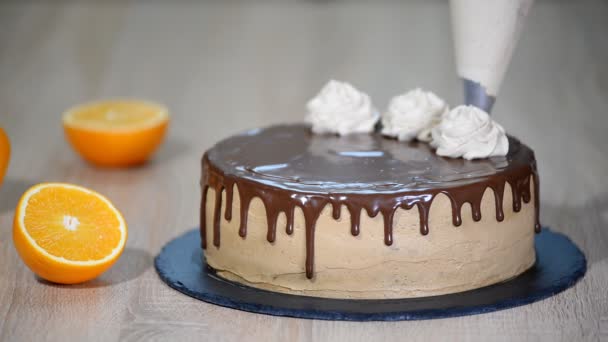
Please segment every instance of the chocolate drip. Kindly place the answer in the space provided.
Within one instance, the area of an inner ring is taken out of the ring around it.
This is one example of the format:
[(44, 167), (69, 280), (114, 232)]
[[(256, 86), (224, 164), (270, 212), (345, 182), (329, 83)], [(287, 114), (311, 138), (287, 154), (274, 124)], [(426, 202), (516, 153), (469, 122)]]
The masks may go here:
[(535, 232), (540, 234), (541, 228), (539, 216), (540, 203), (539, 188), (539, 178), (538, 174), (536, 170), (536, 165), (534, 162), (534, 169), (532, 175), (533, 175), (534, 185), (534, 196), (535, 202), (534, 200), (535, 218)]
[(206, 184), (202, 186), (202, 197), (200, 209), (200, 214), (201, 236), (201, 245), (203, 249), (206, 249), (206, 228), (205, 230), (206, 224), (206, 202), (207, 197), (208, 185), (207, 186)]
[(332, 216), (335, 220), (339, 220), (341, 215), (341, 208), (340, 203), (334, 200), (331, 201), (332, 205)]
[(350, 214), (351, 224), (351, 234), (354, 236), (358, 236), (360, 232), (360, 218), (361, 208), (356, 207), (347, 203), (345, 203), (348, 209)]
[(384, 243), (388, 246), (392, 245), (393, 241), (393, 219), (395, 211), (395, 209), (390, 209), (388, 210), (382, 210), (382, 214), (384, 223)]
[(455, 227), (459, 227), (462, 223), (461, 212), (461, 210), (460, 206), (456, 200), (456, 199), (451, 196), (447, 196), (449, 199), (451, 204), (452, 210), (452, 220), (453, 224)]
[(285, 212), (286, 216), (286, 233), (289, 235), (293, 234), (294, 226), (295, 206), (292, 206), (289, 210)]
[(493, 190), (495, 201), (496, 221), (501, 222), (504, 220), (503, 201), (504, 190), (505, 184), (503, 183), (497, 183), (489, 186)]
[(240, 211), (240, 217), (239, 236), (246, 237), (249, 206), (251, 201), (253, 197), (252, 189), (245, 187), (236, 185), (239, 189), (240, 201), (241, 210)]
[(213, 238), (213, 242), (214, 246), (219, 247), (220, 245), (220, 224), (221, 206), (222, 190), (225, 188), (220, 184), (214, 185), (215, 192), (215, 205), (213, 219), (213, 227), (214, 231)]
[[(233, 201), (233, 192), (234, 184), (230, 179), (226, 179), (225, 189), (226, 191), (226, 203), (232, 203)], [(232, 205), (226, 205), (225, 208), (225, 218), (227, 221), (231, 221), (232, 217)]]
[[(345, 206), (350, 214), (352, 236), (360, 234), (360, 216), (363, 209), (371, 218), (381, 214), (384, 224), (384, 245), (393, 245), (393, 220), (397, 209), (418, 209), (421, 235), (429, 234), (429, 212), (434, 198), (440, 193), (446, 195), (452, 206), (452, 221), (455, 227), (462, 225), (461, 210), (464, 203), (470, 203), (473, 221), (481, 221), (481, 202), (486, 189), (491, 188), (495, 199), (496, 221), (504, 221), (503, 198), (505, 184), (509, 182), (513, 196), (513, 211), (521, 211), (521, 202), (529, 203), (532, 197), (530, 180), (534, 180), (535, 231), (539, 232), (539, 184), (533, 152), (514, 138), (510, 138), (510, 151), (508, 157), (478, 161), (468, 161), (438, 157), (424, 144), (405, 144), (375, 135), (342, 138), (310, 135), (305, 125), (275, 127), (231, 138), (219, 144), (203, 156), (202, 196), (200, 216), (202, 247), (206, 248), (206, 213), (208, 188), (215, 189), (215, 203), (213, 215), (213, 245), (219, 248), (222, 199), (222, 191), (226, 192), (224, 219), (232, 220), (233, 190), (236, 185), (240, 198), (240, 215), (239, 236), (246, 238), (249, 207), (253, 198), (259, 198), (265, 207), (267, 222), (267, 240), (271, 243), (275, 242), (278, 217), (283, 212), (286, 217), (286, 234), (293, 234), (295, 207), (301, 207), (304, 216), (306, 247), (306, 276), (311, 279), (314, 274), (314, 248), (316, 223), (325, 206), (331, 205), (332, 217), (337, 220), (341, 218), (341, 207)], [(313, 146), (320, 142), (324, 152), (317, 156)], [(361, 139), (365, 142), (366, 151), (339, 151), (346, 149), (361, 149)], [(352, 160), (360, 156), (364, 159)]]

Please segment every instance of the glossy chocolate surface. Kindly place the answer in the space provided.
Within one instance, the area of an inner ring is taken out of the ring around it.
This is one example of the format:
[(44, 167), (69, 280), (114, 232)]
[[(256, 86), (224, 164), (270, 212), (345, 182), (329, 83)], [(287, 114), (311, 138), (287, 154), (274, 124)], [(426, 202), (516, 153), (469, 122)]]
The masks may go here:
[(530, 179), (534, 179), (536, 219), (535, 230), (541, 229), (538, 220), (538, 178), (533, 151), (513, 137), (509, 138), (509, 152), (507, 156), (470, 161), (437, 156), (427, 143), (405, 143), (376, 134), (359, 134), (341, 137), (332, 135), (314, 135), (306, 125), (282, 125), (250, 131), (225, 139), (209, 150), (203, 158), (201, 217), (202, 248), (206, 248), (206, 222), (205, 213), (207, 189), (211, 186), (216, 192), (216, 203), (213, 220), (213, 245), (220, 246), (221, 191), (226, 190), (225, 219), (232, 220), (233, 186), (237, 185), (241, 202), (239, 234), (245, 238), (247, 230), (247, 213), (252, 198), (259, 197), (265, 205), (268, 222), (267, 241), (274, 241), (276, 234), (276, 223), (279, 213), (284, 212), (287, 218), (286, 232), (292, 234), (295, 206), (301, 207), (305, 217), (307, 246), (306, 273), (309, 278), (313, 278), (315, 222), (326, 204), (332, 205), (334, 218), (339, 218), (341, 206), (345, 205), (351, 216), (351, 234), (359, 235), (360, 212), (364, 209), (372, 217), (380, 213), (384, 217), (385, 244), (392, 245), (392, 222), (395, 211), (399, 208), (409, 209), (418, 206), (421, 234), (429, 234), (428, 215), (433, 198), (440, 193), (446, 194), (452, 204), (453, 224), (458, 227), (462, 222), (460, 213), (463, 203), (470, 203), (475, 222), (481, 219), (480, 206), (484, 191), (489, 187), (495, 192), (496, 220), (503, 221), (503, 195), (505, 183), (509, 183), (513, 193), (513, 208), (517, 213), (521, 208), (521, 201), (529, 202), (531, 198)]

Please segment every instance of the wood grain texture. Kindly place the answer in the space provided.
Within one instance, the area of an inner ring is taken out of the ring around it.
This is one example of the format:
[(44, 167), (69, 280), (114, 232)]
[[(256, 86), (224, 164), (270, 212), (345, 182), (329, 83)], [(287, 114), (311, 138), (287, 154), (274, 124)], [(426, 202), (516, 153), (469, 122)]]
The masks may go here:
[[(302, 120), (304, 103), (330, 78), (347, 80), (371, 94), (378, 107), (384, 107), (391, 96), (416, 86), (430, 88), (453, 104), (461, 100), (460, 82), (455, 77), (447, 3), (436, 1), (373, 1), (345, 2), (305, 1), (278, 2), (114, 1), (85, 2), (69, 1), (0, 1), (0, 124), (9, 132), (13, 145), (13, 160), (0, 192), (0, 339), (8, 341), (45, 340), (175, 340), (262, 341), (487, 340), (608, 340), (608, 64), (608, 4), (604, 1), (541, 1), (534, 6), (493, 114), (497, 121), (536, 150), (541, 179), (541, 220), (569, 236), (587, 253), (590, 268), (582, 282), (558, 296), (524, 307), (476, 316), (430, 321), (383, 323), (357, 323), (314, 321), (272, 317), (225, 309), (193, 300), (163, 285), (152, 268), (152, 259), (165, 242), (198, 224), (200, 154), (218, 140), (246, 128)], [(97, 280), (78, 286), (56, 286), (37, 280), (18, 258), (11, 242), (12, 216), (19, 196), (30, 185), (43, 181), (67, 181), (91, 187), (110, 197), (123, 212), (130, 226), (128, 247), (116, 266)], [(168, 104), (174, 117), (167, 142), (150, 165), (130, 170), (100, 170), (87, 165), (76, 156), (64, 140), (60, 124), (61, 111), (78, 102), (113, 96), (143, 97)]]

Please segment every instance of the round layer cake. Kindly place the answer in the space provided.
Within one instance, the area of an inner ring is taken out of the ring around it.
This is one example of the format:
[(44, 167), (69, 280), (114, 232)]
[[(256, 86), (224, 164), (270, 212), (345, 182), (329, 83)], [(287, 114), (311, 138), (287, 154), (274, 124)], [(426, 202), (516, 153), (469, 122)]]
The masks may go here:
[(439, 157), (427, 144), (402, 142), (373, 133), (342, 136), (313, 134), (307, 125), (282, 125), (251, 131), (223, 140), (205, 153), (202, 163), (201, 237), (207, 263), (220, 277), (257, 288), (299, 295), (339, 298), (401, 298), (437, 295), (470, 290), (510, 279), (530, 268), (535, 263), (534, 232), (540, 229), (538, 222), (538, 178), (533, 150), (509, 136), (509, 153), (505, 156), (472, 161)]

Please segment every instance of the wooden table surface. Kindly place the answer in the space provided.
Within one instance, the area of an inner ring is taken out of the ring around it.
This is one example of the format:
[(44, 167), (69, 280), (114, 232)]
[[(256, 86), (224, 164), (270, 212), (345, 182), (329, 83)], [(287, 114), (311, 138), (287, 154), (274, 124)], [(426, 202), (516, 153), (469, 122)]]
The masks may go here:
[[(160, 281), (153, 267), (153, 258), (166, 242), (197, 225), (201, 153), (219, 139), (248, 128), (303, 119), (305, 102), (330, 78), (347, 80), (369, 93), (381, 109), (391, 96), (419, 85), (432, 90), (454, 104), (461, 100), (461, 86), (455, 75), (447, 2), (441, 1), (290, 1), (280, 2), (114, 1), (4, 1), (0, 3), (0, 122), (12, 139), (13, 153), (10, 168), (0, 191), (0, 339), (8, 341), (49, 340), (227, 340), (332, 341), (407, 340), (608, 340), (608, 23), (608, 4), (604, 1), (541, 1), (534, 6), (492, 116), (536, 150), (541, 178), (541, 218), (544, 224), (570, 236), (588, 255), (588, 274), (572, 289), (536, 304), (483, 315), (428, 321), (381, 323), (353, 323), (279, 318), (231, 310), (200, 302), (174, 291)], [(14, 208), (21, 194), (30, 186), (41, 181), (62, 181), (88, 186), (108, 196), (121, 209), (129, 225), (129, 239), (123, 256), (112, 269), (94, 281), (74, 286), (57, 286), (39, 281), (20, 261), (12, 244), (11, 228)], [(172, 123), (167, 141), (152, 162), (144, 167), (124, 170), (100, 170), (84, 163), (65, 142), (60, 122), (63, 109), (87, 100), (117, 96), (139, 97), (166, 103), (171, 109)]]

